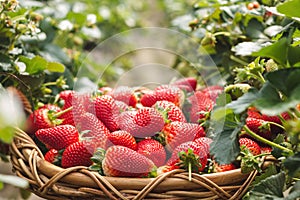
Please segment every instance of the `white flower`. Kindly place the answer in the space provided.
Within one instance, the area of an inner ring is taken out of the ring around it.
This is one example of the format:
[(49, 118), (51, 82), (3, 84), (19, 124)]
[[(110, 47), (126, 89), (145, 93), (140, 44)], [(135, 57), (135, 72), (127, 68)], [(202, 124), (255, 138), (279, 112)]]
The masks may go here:
[(58, 24), (58, 28), (64, 31), (67, 31), (68, 29), (68, 31), (73, 29), (73, 24), (68, 20), (64, 20), (62, 21)]

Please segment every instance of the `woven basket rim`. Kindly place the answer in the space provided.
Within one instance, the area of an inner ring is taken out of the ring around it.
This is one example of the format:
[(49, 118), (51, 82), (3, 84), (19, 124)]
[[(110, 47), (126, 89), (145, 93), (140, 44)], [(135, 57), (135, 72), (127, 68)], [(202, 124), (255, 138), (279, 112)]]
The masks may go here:
[[(181, 196), (187, 195), (189, 199), (198, 198), (203, 195), (213, 199), (238, 199), (242, 197), (253, 180), (257, 172), (255, 171), (249, 174), (243, 174), (239, 168), (231, 171), (199, 175), (192, 172), (192, 181), (188, 181), (188, 173), (181, 170), (174, 170), (164, 174), (155, 178), (144, 178), (110, 177), (102, 176), (96, 172), (89, 171), (87, 167), (79, 166), (65, 169), (45, 161), (43, 155), (37, 146), (28, 134), (17, 128), (15, 138), (10, 148), (11, 157), (11, 161), (13, 168), (17, 175), (29, 181), (31, 186), (30, 190), (39, 196), (49, 199), (59, 199), (62, 195), (64, 200), (70, 197), (80, 197), (80, 198), (92, 196), (99, 197), (103, 196), (112, 199), (142, 199), (145, 197), (155, 197), (156, 199), (173, 198), (186, 199)], [(183, 194), (178, 194), (179, 190)], [(132, 193), (136, 193), (132, 198)], [(63, 189), (65, 186), (66, 190)]]

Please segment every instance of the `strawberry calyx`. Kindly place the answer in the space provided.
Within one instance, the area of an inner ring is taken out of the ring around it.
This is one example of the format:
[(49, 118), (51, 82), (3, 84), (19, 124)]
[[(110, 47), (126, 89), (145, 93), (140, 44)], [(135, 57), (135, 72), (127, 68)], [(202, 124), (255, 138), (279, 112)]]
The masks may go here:
[(180, 161), (175, 165), (177, 165), (181, 168), (187, 170), (189, 174), (189, 180), (190, 182), (192, 178), (191, 176), (192, 172), (198, 173), (200, 168), (202, 167), (199, 156), (195, 154), (194, 153), (193, 149), (189, 148), (188, 149), (187, 151), (182, 151), (178, 153), (179, 159)]
[(91, 158), (91, 159), (93, 163), (89, 168), (91, 171), (97, 171), (100, 173), (98, 174), (104, 175), (104, 173), (102, 167), (102, 163), (105, 157), (105, 153), (106, 153), (105, 149), (101, 148), (97, 148), (92, 157)]

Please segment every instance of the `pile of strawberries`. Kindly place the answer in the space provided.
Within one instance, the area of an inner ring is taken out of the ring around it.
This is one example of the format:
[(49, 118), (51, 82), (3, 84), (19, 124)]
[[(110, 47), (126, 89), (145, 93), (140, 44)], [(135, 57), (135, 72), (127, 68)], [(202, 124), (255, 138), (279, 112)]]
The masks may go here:
[[(161, 85), (152, 90), (140, 87), (132, 88), (125, 86), (121, 86), (114, 89), (105, 86), (92, 94), (84, 94), (69, 90), (60, 92), (55, 104), (47, 104), (37, 109), (27, 119), (27, 131), (37, 142), (41, 148), (45, 148), (45, 160), (65, 168), (76, 166), (89, 166), (93, 169), (97, 169), (106, 176), (129, 177), (145, 177), (151, 175), (154, 171), (158, 174), (180, 168), (195, 172), (207, 171), (212, 166), (214, 172), (226, 171), (236, 168), (235, 164), (221, 165), (213, 161), (209, 151), (212, 140), (206, 136), (206, 129), (203, 125), (208, 118), (218, 96), (224, 89), (220, 86), (213, 86), (197, 89), (197, 79), (189, 77), (181, 79), (167, 85)], [(260, 128), (264, 121), (273, 119), (266, 119), (254, 110), (249, 110), (249, 116), (247, 122), (252, 130), (268, 137), (268, 133)], [(240, 144), (248, 147), (250, 151), (257, 155), (261, 152), (257, 143), (245, 135), (240, 140)], [(278, 128), (270, 126), (270, 130)]]

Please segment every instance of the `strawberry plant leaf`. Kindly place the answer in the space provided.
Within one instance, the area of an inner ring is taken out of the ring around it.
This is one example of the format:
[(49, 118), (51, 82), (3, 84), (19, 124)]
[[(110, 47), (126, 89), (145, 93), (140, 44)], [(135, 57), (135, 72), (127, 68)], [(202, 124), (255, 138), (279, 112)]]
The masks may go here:
[(277, 11), (289, 17), (300, 17), (300, 15), (299, 10), (298, 10), (294, 8), (299, 8), (300, 6), (300, 0), (289, 0), (291, 1), (287, 1), (277, 6)]
[(300, 175), (300, 152), (299, 152), (293, 156), (289, 157), (285, 160), (283, 164), (284, 164), (284, 165), (288, 170), (289, 175), (294, 176), (299, 173)]
[(258, 95), (258, 90), (254, 88), (250, 88), (248, 92), (249, 93), (246, 93), (242, 96), (236, 100), (231, 102), (228, 104), (228, 108), (230, 108), (237, 114), (239, 114), (243, 112), (258, 98), (259, 94)]
[(65, 66), (63, 64), (56, 62), (48, 62), (47, 69), (51, 72), (56, 72), (63, 73), (65, 70)]
[(274, 164), (272, 164), (260, 175), (255, 177), (255, 180), (250, 184), (254, 185), (258, 184), (260, 181), (264, 180), (269, 177), (273, 175), (277, 174), (277, 172), (276, 168)]
[(283, 38), (278, 41), (274, 43), (271, 45), (265, 47), (256, 52), (252, 53), (253, 56), (267, 57), (273, 59), (279, 63), (285, 65), (287, 60), (288, 38)]
[(292, 200), (296, 199), (300, 197), (300, 182), (299, 179), (291, 189), (287, 197), (286, 196), (286, 200)]
[(25, 63), (26, 67), (26, 72), (28, 72), (30, 74), (36, 74), (42, 72), (47, 68), (48, 62), (43, 58), (39, 56), (35, 56), (35, 57), (31, 59), (24, 56), (21, 56), (20, 59), (21, 62)]
[(260, 181), (260, 183), (259, 183), (253, 187), (253, 188), (250, 192), (250, 200), (259, 199), (278, 199), (281, 197), (283, 197), (283, 190), (285, 182), (285, 176), (284, 172), (282, 172), (275, 175), (273, 175), (265, 179)]
[(216, 161), (221, 164), (227, 164), (232, 162), (236, 157), (239, 153), (240, 149), (237, 137), (241, 130), (245, 122), (237, 122), (236, 117), (232, 110), (224, 107), (213, 110), (211, 117), (211, 128), (214, 133), (214, 137), (213, 142), (210, 149), (211, 154), (215, 157)]

